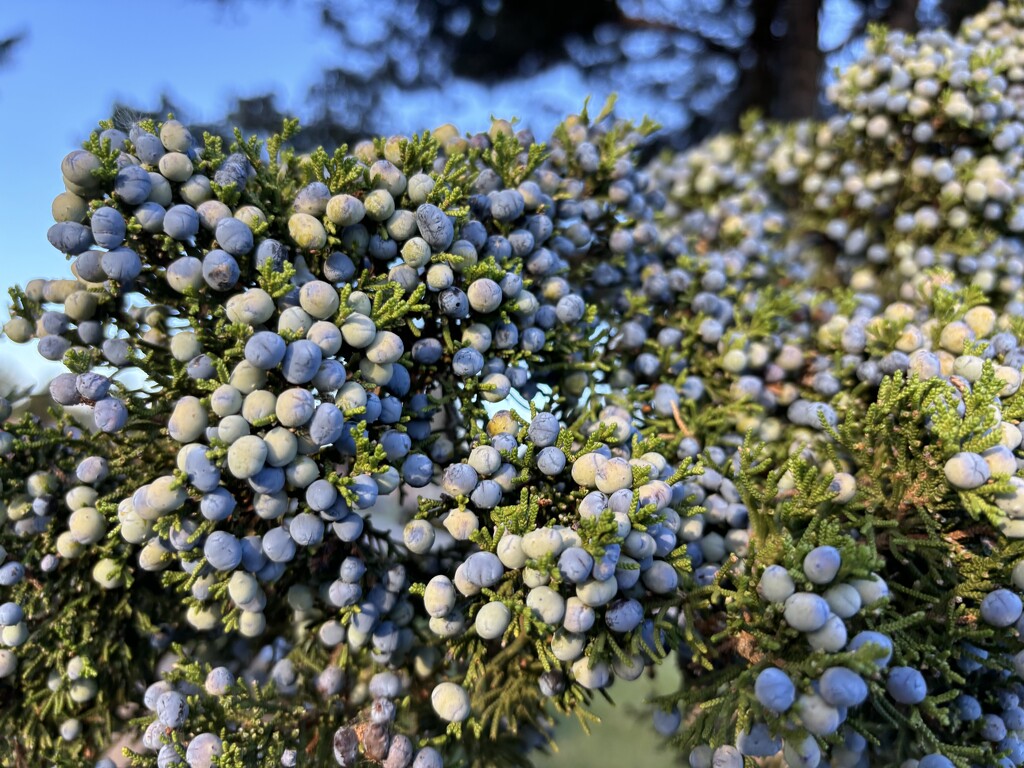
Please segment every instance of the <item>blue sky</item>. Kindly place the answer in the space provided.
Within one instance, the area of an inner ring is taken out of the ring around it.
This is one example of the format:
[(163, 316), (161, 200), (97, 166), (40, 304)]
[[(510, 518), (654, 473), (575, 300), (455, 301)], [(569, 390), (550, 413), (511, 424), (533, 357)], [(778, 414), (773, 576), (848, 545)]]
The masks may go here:
[[(27, 37), (0, 71), (0, 163), (0, 232), (4, 245), (0, 257), (0, 285), (22, 284), (35, 277), (70, 277), (68, 261), (47, 243), (46, 232), (52, 221), (49, 202), (62, 190), (60, 162), (108, 112), (115, 100), (148, 106), (158, 104), (159, 94), (165, 90), (197, 119), (217, 118), (230, 95), (272, 89), (280, 94), (282, 104), (292, 104), (328, 53), (310, 4), (267, 3), (250, 9), (222, 9), (211, 3), (181, 2), (162, 6), (159, 14), (147, 3), (108, 0), (103, 5), (39, 0), (31, 3), (6, 3), (0, 22), (0, 36), (25, 30)], [(59, 364), (47, 364), (28, 346), (20, 347), (0, 338), (0, 364), (6, 373), (16, 366), (18, 377), (34, 377), (42, 383), (60, 369)], [(187, 40), (190, 48), (201, 30), (208, 29), (202, 57), (174, 43)], [(300, 56), (267, 56), (267, 50), (302, 51)], [(5, 294), (0, 319), (7, 320)]]
[[(0, 37), (23, 31), (28, 33), (0, 74), (0, 181), (0, 232), (4, 245), (0, 258), (0, 284), (4, 288), (37, 277), (70, 277), (68, 261), (46, 242), (51, 199), (61, 191), (60, 160), (80, 143), (117, 100), (155, 109), (161, 92), (168, 93), (195, 121), (221, 118), (232, 97), (275, 91), (280, 106), (301, 117), (305, 90), (327, 63), (338, 60), (332, 38), (321, 31), (315, 2), (308, 0), (228, 5), (193, 0), (158, 6), (133, 0), (109, 0), (103, 4), (39, 0), (31, 3), (5, 3), (0, 22)], [(413, 99), (396, 93), (396, 110), (381, 116), (381, 131), (409, 133), (452, 120), (464, 130), (482, 130), (491, 114), (510, 116), (521, 114), (523, 105), (547, 106), (550, 114), (578, 108), (586, 92), (579, 75), (566, 65), (542, 73), (520, 91), (465, 84), (442, 95), (426, 93)], [(31, 345), (19, 346), (0, 338), (0, 371), (43, 384), (62, 368), (42, 360)], [(6, 293), (0, 303), (0, 324), (8, 319)], [(552, 125), (532, 125), (542, 136)], [(437, 113), (438, 102), (444, 102), (444, 115)], [(607, 94), (593, 94), (596, 102)]]

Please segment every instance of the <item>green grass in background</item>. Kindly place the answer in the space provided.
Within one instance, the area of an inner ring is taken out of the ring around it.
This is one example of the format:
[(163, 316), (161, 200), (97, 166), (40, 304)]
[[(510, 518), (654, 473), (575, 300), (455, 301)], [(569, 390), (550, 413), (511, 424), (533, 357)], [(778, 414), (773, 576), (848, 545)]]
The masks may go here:
[(591, 735), (587, 736), (576, 719), (559, 718), (555, 736), (558, 751), (551, 754), (537, 754), (533, 761), (537, 768), (676, 768), (686, 763), (680, 761), (679, 754), (664, 747), (665, 739), (654, 730), (648, 702), (651, 698), (678, 690), (680, 677), (674, 658), (670, 657), (657, 667), (657, 680), (645, 676), (633, 682), (617, 681), (608, 692), (615, 703), (610, 705), (601, 695), (595, 697), (593, 711), (602, 721), (591, 728)]

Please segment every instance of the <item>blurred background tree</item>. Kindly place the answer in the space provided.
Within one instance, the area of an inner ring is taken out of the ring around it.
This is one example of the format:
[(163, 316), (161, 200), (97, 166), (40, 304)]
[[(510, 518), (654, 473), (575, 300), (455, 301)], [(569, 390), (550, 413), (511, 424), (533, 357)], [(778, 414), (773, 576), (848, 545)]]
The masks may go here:
[(23, 33), (18, 34), (0, 36), (0, 66), (6, 64), (10, 59), (17, 45), (25, 38)]
[[(323, 35), (330, 37), (336, 58), (308, 88), (299, 143), (305, 148), (355, 141), (379, 131), (388, 114), (401, 108), (403, 94), (436, 95), (438, 122), (444, 121), (444, 100), (458, 97), (459, 89), (522, 90), (527, 97), (519, 114), (529, 126), (535, 115), (526, 110), (551, 111), (554, 118), (579, 105), (550, 104), (529, 95), (530, 80), (547, 69), (566, 68), (579, 78), (585, 94), (617, 91), (658, 106), (664, 129), (658, 140), (677, 149), (736, 126), (740, 116), (753, 107), (778, 120), (820, 116), (825, 108), (821, 92), (835, 66), (856, 56), (869, 24), (876, 22), (913, 33), (922, 28), (957, 27), (963, 18), (985, 6), (984, 0), (593, 0), (565, 3), (535, 0), (381, 0), (370, 4), (322, 0), (315, 5)], [(267, 133), (279, 126), (284, 114), (274, 93), (243, 94), (210, 129), (236, 124), (248, 132)], [(146, 112), (126, 103), (118, 107), (163, 118), (169, 111), (183, 114), (166, 95), (156, 110)], [(202, 0), (219, 4), (227, 14), (243, 5), (240, 0)], [(301, 6), (297, 0), (261, 0), (247, 9), (275, 1)]]

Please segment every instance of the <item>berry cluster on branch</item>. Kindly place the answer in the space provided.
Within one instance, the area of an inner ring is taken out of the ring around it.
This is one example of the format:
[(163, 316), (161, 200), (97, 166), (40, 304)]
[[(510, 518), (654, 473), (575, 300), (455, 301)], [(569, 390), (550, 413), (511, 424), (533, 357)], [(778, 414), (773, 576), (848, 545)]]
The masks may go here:
[(1024, 341), (1024, 6), (994, 4), (954, 33), (872, 33), (867, 53), (831, 87), (835, 118), (779, 126), (751, 116), (742, 131), (639, 168), (636, 151), (657, 126), (615, 119), (611, 107), (567, 119), (546, 144), (498, 119), (485, 134), (462, 136), (452, 126), (299, 156), (287, 146), (296, 122), (269, 139), (196, 137), (179, 121), (106, 124), (60, 164), (66, 190), (54, 200), (49, 242), (71, 259), (71, 276), (14, 287), (4, 335), (67, 367), (50, 383), (51, 422), (0, 410), (0, 728), (10, 744), (0, 765), (137, 766), (511, 766), (550, 742), (556, 712), (592, 723), (591, 698), (671, 663), (681, 668), (681, 689), (654, 702), (654, 725), (694, 768), (1024, 765), (1024, 454), (1022, 448)]

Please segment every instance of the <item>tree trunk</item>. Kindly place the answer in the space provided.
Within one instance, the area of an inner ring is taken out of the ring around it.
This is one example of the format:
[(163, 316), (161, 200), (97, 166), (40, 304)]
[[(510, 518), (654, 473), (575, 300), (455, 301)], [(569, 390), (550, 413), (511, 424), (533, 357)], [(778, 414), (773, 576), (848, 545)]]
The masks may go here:
[(772, 25), (778, 15), (780, 0), (760, 0), (752, 5), (755, 21), (753, 30), (744, 49), (739, 52), (738, 61), (741, 68), (741, 74), (735, 94), (731, 101), (733, 128), (738, 127), (739, 119), (746, 112), (752, 109), (758, 109), (766, 115), (771, 114), (775, 79), (773, 71), (773, 52), (777, 43), (771, 31)]
[(891, 28), (905, 31), (911, 34), (915, 34), (918, 28), (917, 14), (918, 0), (894, 0), (890, 6), (883, 19), (887, 26)]
[(978, 13), (988, 5), (987, 0), (943, 0), (941, 7), (948, 19), (948, 27), (952, 32), (956, 32), (966, 17)]
[(775, 77), (774, 88), (775, 97), (771, 115), (777, 119), (788, 120), (812, 117), (818, 115), (820, 103), (820, 80), (824, 58), (819, 45), (819, 24), (822, 0), (783, 0), (777, 19), (784, 20), (785, 29), (782, 35), (774, 38)]

